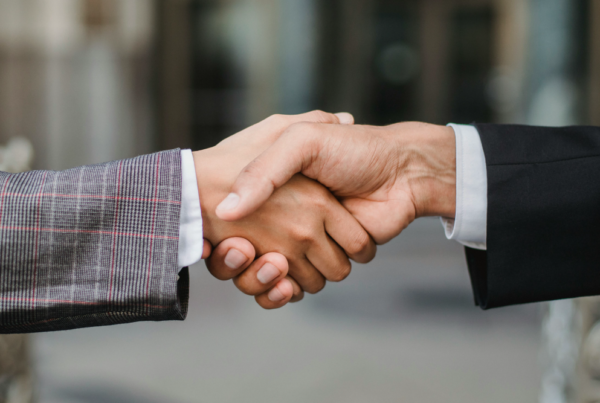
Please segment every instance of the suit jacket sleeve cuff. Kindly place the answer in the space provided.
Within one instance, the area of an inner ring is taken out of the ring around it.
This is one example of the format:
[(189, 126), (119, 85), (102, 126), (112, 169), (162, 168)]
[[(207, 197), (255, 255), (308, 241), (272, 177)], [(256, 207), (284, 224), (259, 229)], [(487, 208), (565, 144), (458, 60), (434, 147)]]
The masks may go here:
[(198, 188), (193, 157), (191, 150), (187, 149), (181, 151), (182, 196), (181, 201), (180, 226), (179, 236), (178, 263), (179, 268), (187, 267), (199, 261), (201, 258), (203, 247), (203, 234), (202, 219)]

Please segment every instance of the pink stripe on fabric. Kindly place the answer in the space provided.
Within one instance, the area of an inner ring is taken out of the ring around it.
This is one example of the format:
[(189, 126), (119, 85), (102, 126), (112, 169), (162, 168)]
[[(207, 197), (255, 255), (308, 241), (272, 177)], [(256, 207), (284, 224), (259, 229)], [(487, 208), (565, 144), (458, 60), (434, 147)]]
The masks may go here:
[[(107, 303), (105, 302), (77, 301), (66, 300), (54, 299), (46, 299), (36, 298), (34, 302), (47, 303), (63, 303), (79, 305), (107, 305)], [(29, 298), (7, 297), (0, 297), (0, 301), (1, 300), (16, 302), (31, 302), (35, 298)], [(153, 305), (147, 304), (142, 304), (143, 307), (156, 308), (168, 308), (168, 306)]]
[[(149, 294), (149, 287), (151, 270), (152, 266), (153, 244), (153, 238), (150, 239), (149, 259), (147, 272), (146, 295), (146, 300), (148, 300)], [(160, 156), (160, 155), (159, 153), (157, 160), (157, 164), (155, 176), (156, 176), (155, 183), (154, 196), (155, 200), (158, 193), (159, 181)], [(156, 215), (157, 203), (154, 203), (152, 218), (151, 234), (154, 235), (155, 225), (155, 219)]]
[(36, 293), (36, 283), (38, 260), (38, 249), (39, 245), (40, 225), (40, 213), (42, 193), (47, 175), (47, 170), (43, 176), (38, 198), (37, 202), (36, 219), (36, 224), (35, 233), (36, 235), (34, 251), (34, 264), (33, 271), (32, 288), (33, 298), (31, 305), (32, 311), (34, 308)]
[[(128, 201), (135, 201), (154, 202), (175, 204), (179, 205), (182, 202), (160, 199), (141, 198), (131, 197), (125, 197), (102, 195), (75, 195), (63, 194), (45, 193), (40, 196), (49, 197), (78, 198), (105, 199), (119, 200)], [(37, 194), (6, 193), (3, 191), (0, 195), (4, 198), (5, 196), (12, 197), (36, 197), (39, 195)]]
[[(117, 197), (116, 201), (115, 212), (115, 217), (113, 227), (113, 239), (112, 252), (111, 265), (110, 280), (108, 300), (109, 304), (112, 299), (113, 286), (114, 272), (114, 268), (116, 248), (117, 230), (118, 219), (119, 207), (119, 200)], [(117, 181), (117, 188), (116, 195), (118, 196), (120, 191), (122, 166), (122, 161), (120, 161)]]
[(163, 239), (174, 240), (178, 240), (178, 237), (165, 236), (157, 235), (150, 235), (135, 233), (130, 233), (109, 231), (91, 230), (60, 229), (52, 228), (21, 227), (17, 226), (0, 226), (0, 229), (26, 231), (54, 232), (63, 233), (81, 233), (98, 234), (109, 235), (128, 236), (144, 238)]

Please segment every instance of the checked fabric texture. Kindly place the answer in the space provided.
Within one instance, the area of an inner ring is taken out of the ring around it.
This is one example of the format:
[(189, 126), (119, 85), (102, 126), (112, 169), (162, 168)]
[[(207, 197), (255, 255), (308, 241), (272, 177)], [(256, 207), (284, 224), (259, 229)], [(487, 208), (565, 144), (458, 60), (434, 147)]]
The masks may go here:
[(178, 272), (177, 259), (181, 197), (181, 159), (179, 149), (130, 159), (60, 171), (35, 171), (19, 174), (0, 173), (0, 333), (23, 333), (58, 330), (107, 325), (146, 320), (183, 320), (187, 312), (188, 290), (188, 269)]

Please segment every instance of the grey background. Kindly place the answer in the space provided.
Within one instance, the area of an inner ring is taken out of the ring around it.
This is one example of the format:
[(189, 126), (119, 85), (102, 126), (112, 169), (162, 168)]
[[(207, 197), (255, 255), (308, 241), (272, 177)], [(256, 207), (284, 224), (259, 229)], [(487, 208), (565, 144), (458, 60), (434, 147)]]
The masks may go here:
[(38, 374), (41, 381), (40, 396), (41, 403), (234, 402), (399, 402), (531, 402), (536, 400), (539, 386), (539, 307), (535, 305), (506, 308), (484, 312), (473, 306), (468, 275), (461, 246), (446, 240), (438, 219), (420, 219), (397, 239), (382, 248), (371, 265), (356, 265), (346, 282), (328, 285), (322, 293), (276, 311), (264, 311), (248, 297), (238, 292), (230, 282), (221, 282), (211, 277), (202, 263), (191, 268), (191, 302), (189, 318), (184, 322), (146, 323), (37, 335)]

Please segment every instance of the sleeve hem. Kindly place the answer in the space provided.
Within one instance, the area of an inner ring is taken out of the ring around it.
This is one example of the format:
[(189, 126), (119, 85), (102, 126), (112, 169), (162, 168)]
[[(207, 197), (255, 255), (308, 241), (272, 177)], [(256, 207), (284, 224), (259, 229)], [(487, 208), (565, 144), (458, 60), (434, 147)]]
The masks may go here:
[(179, 268), (190, 266), (201, 259), (203, 247), (203, 234), (202, 219), (197, 181), (192, 151), (187, 149), (181, 151), (182, 192), (181, 203), (180, 226), (178, 256), (178, 264)]

